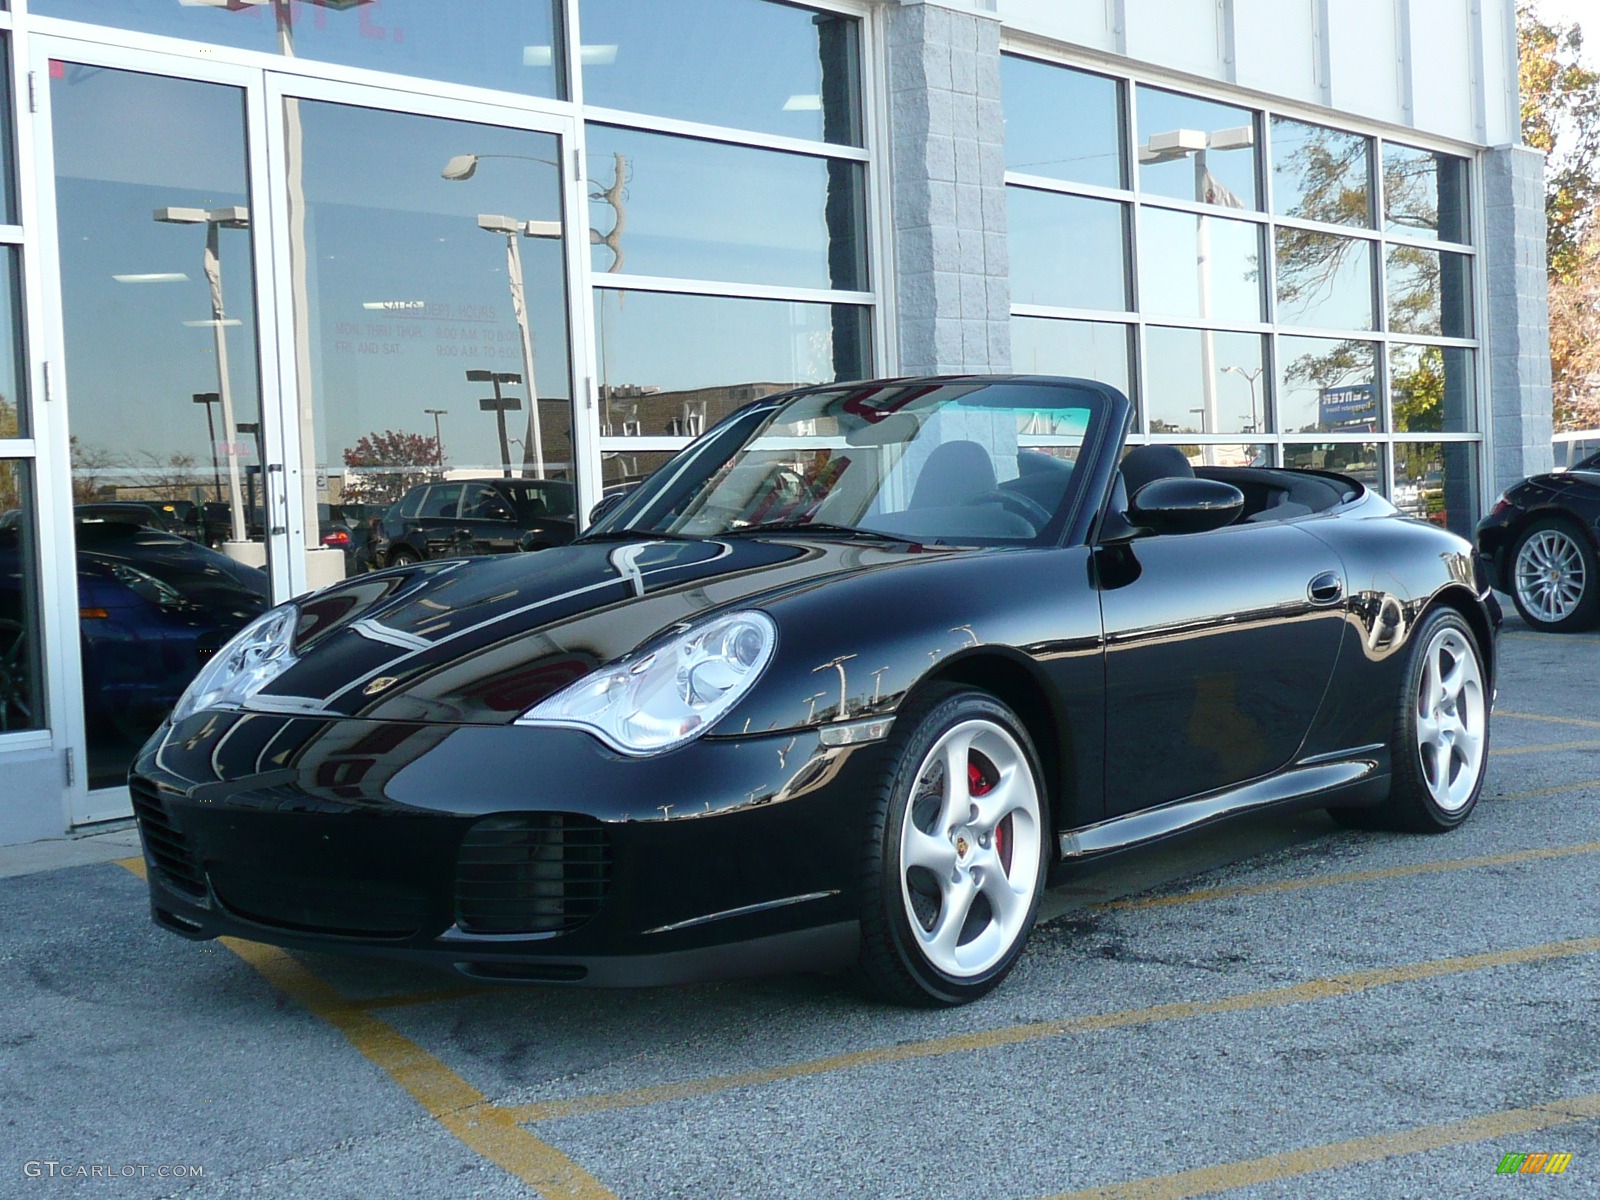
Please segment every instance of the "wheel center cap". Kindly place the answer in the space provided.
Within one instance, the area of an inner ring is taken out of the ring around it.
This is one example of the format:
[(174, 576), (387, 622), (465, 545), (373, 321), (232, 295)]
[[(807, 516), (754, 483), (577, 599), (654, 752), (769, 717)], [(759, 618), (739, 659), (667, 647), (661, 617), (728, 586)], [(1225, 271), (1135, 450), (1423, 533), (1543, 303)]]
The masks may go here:
[(973, 844), (969, 837), (965, 832), (955, 834), (954, 845), (959, 858), (964, 859), (968, 856)]

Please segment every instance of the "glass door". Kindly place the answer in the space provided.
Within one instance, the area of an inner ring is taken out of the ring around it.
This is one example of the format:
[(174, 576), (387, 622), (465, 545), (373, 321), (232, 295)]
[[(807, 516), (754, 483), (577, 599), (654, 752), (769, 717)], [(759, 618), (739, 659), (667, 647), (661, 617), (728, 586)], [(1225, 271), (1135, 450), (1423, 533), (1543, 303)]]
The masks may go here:
[(294, 379), (303, 476), (297, 499), (308, 530), (307, 585), (428, 558), (535, 549), (569, 540), (575, 530), (577, 464), (590, 442), (573, 421), (573, 273), (565, 227), (573, 202), (564, 148), (568, 122), (527, 113), (514, 114), (346, 85), (282, 78), (272, 81), (274, 159), (283, 164), (278, 219), (280, 326), (294, 335), (284, 339), (282, 375)]
[(76, 822), (125, 814), (124, 776), (133, 756), (204, 662), (237, 630), (290, 590), (284, 574), (287, 497), (270, 384), (262, 369), (274, 363), (262, 231), (263, 189), (252, 176), (252, 113), (261, 114), (261, 73), (195, 70), (195, 64), (39, 38), (33, 65), (49, 134), (40, 138), (40, 188), (60, 259), (45, 270), (59, 296), (59, 343), (50, 349), (57, 400), (64, 402), (68, 445), (56, 448), (55, 464), (70, 478), (70, 512), (53, 534), (72, 543), (75, 566), (69, 603), (77, 611), (77, 655), (62, 655), (63, 668), (82, 679), (71, 808)]

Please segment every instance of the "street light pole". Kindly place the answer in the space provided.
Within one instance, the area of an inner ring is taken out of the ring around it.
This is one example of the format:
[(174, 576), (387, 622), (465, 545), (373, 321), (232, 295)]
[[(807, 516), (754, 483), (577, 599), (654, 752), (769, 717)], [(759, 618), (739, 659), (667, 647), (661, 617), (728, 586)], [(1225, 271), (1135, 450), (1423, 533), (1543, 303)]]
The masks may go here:
[(562, 234), (560, 221), (519, 220), (496, 214), (479, 214), (476, 221), (481, 229), (506, 237), (508, 282), (514, 318), (518, 327), (529, 406), (523, 456), (524, 474), (530, 462), (538, 479), (546, 476), (535, 368), (533, 341), (527, 310), (519, 237), (561, 238)]
[(1260, 434), (1257, 401), (1256, 382), (1263, 373), (1263, 368), (1248, 369), (1235, 365), (1230, 365), (1222, 368), (1223, 372), (1236, 374), (1246, 379), (1250, 389), (1252, 418), (1249, 433)]
[(520, 383), (520, 377), (514, 373), (495, 372), (484, 369), (468, 369), (465, 374), (468, 380), (474, 382), (489, 382), (493, 389), (493, 396), (479, 400), (480, 410), (496, 412), (503, 478), (512, 478), (509, 442), (505, 415), (506, 411), (515, 411), (521, 408), (521, 400), (513, 396), (503, 396), (501, 388), (502, 383)]
[(240, 494), (242, 489), (237, 456), (232, 451), (236, 435), (236, 424), (231, 393), (220, 260), (220, 230), (224, 228), (249, 229), (249, 210), (243, 206), (231, 206), (209, 210), (177, 206), (157, 208), (153, 215), (157, 222), (180, 224), (205, 224), (207, 230), (203, 261), (203, 269), (210, 291), (220, 405), (222, 412), (224, 438), (229, 447), (230, 517), (234, 543), (242, 543), (248, 540)]
[(214, 391), (204, 393), (194, 393), (192, 399), (194, 404), (204, 404), (208, 429), (208, 441), (210, 445), (213, 468), (213, 476), (216, 499), (219, 503), (223, 501), (223, 493), (215, 435), (214, 421), (211, 406), (220, 402), (220, 395)]
[(444, 464), (444, 457), (440, 419), (442, 415), (447, 415), (448, 410), (432, 408), (424, 409), (425, 414), (433, 416), (436, 430), (436, 462), (442, 476)]

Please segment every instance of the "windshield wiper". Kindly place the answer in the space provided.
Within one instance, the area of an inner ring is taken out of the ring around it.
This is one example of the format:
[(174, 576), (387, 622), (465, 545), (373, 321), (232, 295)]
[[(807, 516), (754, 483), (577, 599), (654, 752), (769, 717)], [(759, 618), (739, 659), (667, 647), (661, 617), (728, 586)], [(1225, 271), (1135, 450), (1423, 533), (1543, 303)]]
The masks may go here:
[(779, 533), (797, 533), (850, 538), (914, 545), (924, 544), (925, 539), (918, 539), (866, 528), (822, 522), (802, 521), (777, 521), (765, 523), (757, 523), (727, 530), (717, 536), (721, 537)]
[(693, 535), (671, 532), (618, 529), (595, 532), (587, 532), (574, 539), (574, 543), (614, 541), (651, 541), (698, 542), (708, 539), (703, 535)]

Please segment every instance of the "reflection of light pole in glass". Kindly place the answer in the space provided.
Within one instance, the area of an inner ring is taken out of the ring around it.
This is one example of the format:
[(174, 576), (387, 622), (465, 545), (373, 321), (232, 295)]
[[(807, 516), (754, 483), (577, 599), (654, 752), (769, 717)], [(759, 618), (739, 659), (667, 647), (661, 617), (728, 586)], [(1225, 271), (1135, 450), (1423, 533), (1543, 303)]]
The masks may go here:
[[(531, 338), (526, 313), (520, 257), (516, 235), (561, 238), (562, 232), (560, 221), (518, 221), (502, 216), (482, 213), (477, 217), (480, 228), (507, 235), (508, 261), (513, 308), (518, 321), (523, 351), (523, 363), (529, 391), (529, 414), (523, 454), (524, 469), (532, 461), (540, 478), (545, 474), (539, 406)], [(627, 158), (618, 152), (615, 157), (613, 180), (609, 186), (591, 185), (590, 199), (606, 201), (614, 211), (613, 227), (606, 233), (590, 227), (590, 244), (604, 244), (614, 255), (607, 273), (620, 272), (623, 263), (622, 236), (626, 221), (626, 207), (623, 195), (627, 166)], [(440, 174), (449, 181), (470, 181), (482, 159), (516, 159), (535, 162), (561, 169), (559, 162), (535, 156), (511, 154), (463, 154), (450, 157)], [(604, 369), (607, 351), (602, 328), (602, 392), (605, 399), (609, 392)], [(604, 323), (604, 307), (602, 303), (600, 317)]]
[(1248, 369), (1235, 365), (1229, 365), (1220, 369), (1224, 372), (1236, 374), (1246, 379), (1249, 385), (1251, 398), (1251, 424), (1247, 432), (1255, 434), (1260, 432), (1259, 425), (1256, 386), (1256, 382), (1263, 373), (1263, 368)]
[(486, 231), (505, 236), (507, 248), (507, 267), (513, 313), (519, 332), (526, 385), (529, 402), (523, 461), (525, 471), (531, 454), (535, 477), (545, 478), (545, 466), (532, 336), (526, 306), (519, 236), (561, 239), (562, 233), (561, 222), (535, 220), (519, 221), (498, 214), (478, 214), (477, 225)]
[(243, 206), (230, 206), (209, 210), (190, 207), (171, 206), (155, 209), (153, 216), (159, 222), (181, 224), (205, 224), (207, 229), (203, 267), (210, 289), (214, 336), (224, 437), (229, 447), (230, 508), (233, 542), (248, 541), (239, 494), (241, 489), (237, 456), (231, 452), (236, 430), (231, 395), (225, 329), (226, 320), (220, 271), (220, 229), (249, 229), (249, 210)]
[[(1179, 129), (1153, 135), (1139, 150), (1139, 163), (1149, 165), (1175, 161), (1192, 155), (1194, 160), (1194, 201), (1201, 204), (1212, 203), (1230, 207), (1244, 207), (1236, 198), (1212, 178), (1208, 169), (1207, 152), (1212, 149), (1224, 151), (1252, 147), (1255, 141), (1254, 126), (1248, 125), (1211, 132), (1189, 129)], [(1217, 389), (1214, 331), (1205, 328), (1202, 332), (1203, 433), (1217, 432)], [(1198, 315), (1203, 321), (1210, 317), (1211, 297), (1209, 217), (1201, 213), (1197, 219), (1196, 259), (1198, 291)], [(1214, 453), (1208, 448), (1205, 452), (1207, 463)]]
[(223, 501), (223, 496), (213, 416), (211, 406), (220, 403), (220, 394), (215, 392), (193, 393), (193, 403), (205, 405), (206, 416), (208, 428), (208, 441), (210, 445), (213, 468), (213, 476), (216, 499), (219, 503)]
[[(262, 527), (264, 531), (266, 524), (265, 516), (266, 498), (265, 459), (262, 447), (261, 427), (259, 422), (240, 422), (237, 427), (239, 433), (253, 437), (256, 445), (256, 465), (246, 470), (247, 481), (260, 476), (261, 489)], [(256, 512), (256, 503), (255, 490), (253, 484), (248, 488), (247, 504), (252, 519)]]
[[(479, 400), (480, 410), (495, 412), (497, 421), (503, 477), (512, 478), (507, 426), (505, 412), (519, 410), (522, 406), (520, 398), (502, 395), (501, 385), (505, 383), (521, 383), (521, 378), (515, 373), (494, 372), (484, 369), (468, 369), (465, 376), (471, 382), (488, 382), (492, 384), (494, 396)], [(540, 462), (540, 477), (542, 477), (542, 456)]]
[(444, 457), (440, 419), (442, 415), (447, 415), (448, 410), (432, 408), (427, 408), (423, 410), (425, 414), (433, 416), (436, 430), (436, 460), (442, 476), (444, 464)]

